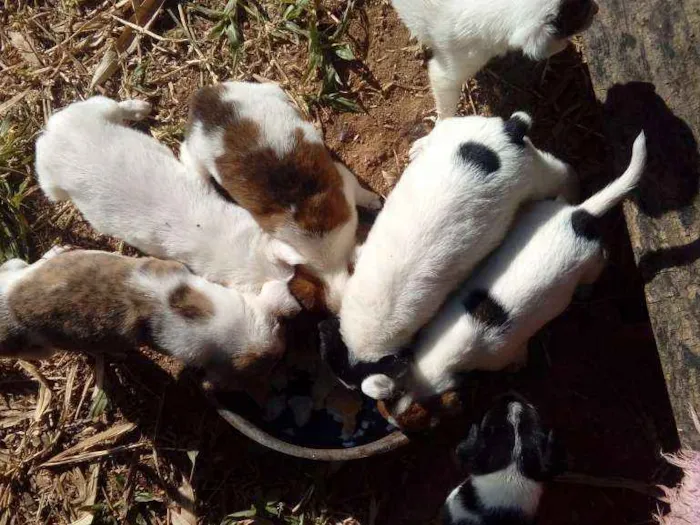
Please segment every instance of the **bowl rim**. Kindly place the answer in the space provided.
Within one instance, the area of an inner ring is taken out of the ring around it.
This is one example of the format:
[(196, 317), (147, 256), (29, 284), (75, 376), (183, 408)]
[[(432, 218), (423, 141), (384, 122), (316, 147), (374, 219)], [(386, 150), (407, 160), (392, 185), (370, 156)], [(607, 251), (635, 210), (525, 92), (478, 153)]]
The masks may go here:
[(408, 444), (410, 440), (403, 432), (397, 430), (375, 441), (354, 447), (342, 448), (318, 448), (306, 447), (286, 442), (264, 431), (243, 416), (223, 407), (213, 396), (208, 395), (209, 400), (213, 405), (221, 417), (241, 433), (250, 439), (265, 447), (286, 455), (318, 461), (345, 461), (365, 458), (386, 453)]

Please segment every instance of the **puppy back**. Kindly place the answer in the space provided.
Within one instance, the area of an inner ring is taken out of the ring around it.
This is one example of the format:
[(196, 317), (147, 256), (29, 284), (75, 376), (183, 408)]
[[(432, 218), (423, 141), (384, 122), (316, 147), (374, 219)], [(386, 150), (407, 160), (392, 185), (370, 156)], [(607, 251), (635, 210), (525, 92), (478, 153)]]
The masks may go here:
[(8, 310), (28, 337), (37, 338), (60, 348), (71, 350), (105, 351), (118, 350), (136, 343), (149, 341), (148, 320), (152, 315), (154, 306), (151, 300), (126, 284), (139, 260), (101, 252), (71, 251), (56, 256), (44, 262), (25, 278), (15, 284), (7, 298)]
[(230, 93), (224, 85), (201, 89), (192, 99), (188, 140), (193, 140), (194, 133), (203, 133), (210, 140), (220, 140), (210, 135), (220, 131), (222, 153), (214, 161), (221, 185), (231, 198), (249, 211), (265, 231), (273, 232), (291, 220), (305, 232), (312, 235), (323, 235), (349, 220), (352, 212), (344, 194), (343, 180), (317, 131), (306, 121), (289, 102), (274, 96), (261, 95), (260, 101), (269, 103), (269, 111), (280, 117), (278, 126), (254, 114), (248, 115), (251, 102), (244, 97), (240, 100), (227, 100), (223, 97)]

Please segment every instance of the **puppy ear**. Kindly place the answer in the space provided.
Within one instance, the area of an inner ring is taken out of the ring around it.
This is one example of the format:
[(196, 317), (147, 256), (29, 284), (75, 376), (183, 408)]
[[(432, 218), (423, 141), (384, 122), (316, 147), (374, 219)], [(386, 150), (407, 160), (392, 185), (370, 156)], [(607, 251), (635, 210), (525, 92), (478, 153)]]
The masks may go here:
[(542, 474), (546, 479), (550, 479), (563, 473), (568, 469), (566, 451), (561, 439), (556, 436), (554, 432), (550, 430), (548, 434), (546, 443), (542, 458)]
[(504, 125), (504, 130), (512, 143), (520, 146), (524, 146), (524, 139), (532, 127), (532, 119), (526, 112), (515, 112)]
[(391, 378), (383, 374), (375, 374), (365, 378), (362, 382), (361, 389), (364, 394), (376, 400), (384, 400), (394, 397), (396, 390), (396, 382)]
[(327, 307), (325, 299), (326, 295), (326, 288), (323, 282), (304, 265), (297, 265), (295, 269), (294, 275), (289, 283), (289, 289), (292, 295), (302, 306), (305, 310), (315, 312), (323, 312), (327, 311)]
[(470, 466), (476, 454), (480, 437), (480, 429), (479, 425), (475, 423), (471, 427), (468, 435), (466, 439), (459, 443), (456, 449), (456, 456), (461, 468), (466, 469), (470, 469)]
[(290, 266), (297, 266), (305, 263), (306, 259), (294, 248), (288, 244), (278, 240), (274, 239), (270, 241), (269, 248), (269, 252), (273, 259), (280, 261)]

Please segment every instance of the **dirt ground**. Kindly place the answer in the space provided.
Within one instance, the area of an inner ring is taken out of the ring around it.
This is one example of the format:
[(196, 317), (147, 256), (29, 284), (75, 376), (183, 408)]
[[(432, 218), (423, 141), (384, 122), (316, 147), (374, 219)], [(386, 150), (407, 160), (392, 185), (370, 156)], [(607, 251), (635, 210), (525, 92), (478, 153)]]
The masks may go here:
[[(454, 444), (493, 396), (513, 388), (531, 398), (564, 439), (569, 454), (569, 475), (550, 486), (541, 508), (541, 524), (649, 524), (661, 505), (652, 495), (655, 483), (673, 481), (674, 473), (659, 456), (678, 445), (641, 286), (621, 216), (616, 212), (607, 221), (610, 264), (598, 283), (531, 342), (531, 363), (521, 373), (477, 376), (467, 387), (471, 401), (463, 417), (415, 441), (405, 449), (375, 458), (342, 464), (320, 464), (282, 456), (264, 449), (241, 436), (208, 407), (195, 382), (174, 365), (147, 350), (115, 360), (62, 354), (37, 366), (5, 360), (0, 362), (0, 525), (34, 523), (136, 523), (262, 523), (424, 524), (433, 522), (444, 499), (459, 478), (451, 457)], [(97, 91), (114, 97), (145, 96), (155, 104), (157, 114), (151, 122), (151, 132), (173, 147), (182, 134), (188, 94), (214, 77), (277, 80), (300, 96), (317, 88), (303, 80), (307, 50), (301, 45), (282, 41), (269, 44), (278, 66), (257, 58), (258, 33), (250, 37), (249, 57), (236, 67), (224, 45), (206, 38), (214, 22), (191, 16), (190, 43), (164, 42), (142, 35), (138, 56), (125, 61), (114, 77), (91, 91), (88, 82), (106, 44), (93, 35), (97, 43), (75, 51), (50, 72), (32, 76), (25, 67), (32, 55), (3, 33), (1, 62), (0, 117), (25, 135), (13, 138), (19, 145), (0, 174), (14, 183), (32, 177), (31, 144), (46, 111)], [(423, 54), (385, 1), (358, 2), (350, 14), (348, 34), (356, 59), (337, 67), (351, 97), (365, 112), (343, 113), (323, 105), (310, 107), (312, 116), (322, 125), (328, 145), (372, 188), (386, 196), (406, 164), (409, 145), (431, 128), (432, 105)], [(581, 50), (574, 46), (545, 63), (534, 64), (514, 55), (494, 62), (466, 86), (462, 113), (507, 116), (517, 109), (534, 115), (533, 142), (574, 165), (587, 195), (612, 178), (600, 117)], [(31, 227), (28, 245), (33, 258), (57, 241), (134, 253), (119, 242), (95, 235), (70, 206), (51, 206), (30, 190), (24, 209)], [(34, 26), (51, 23), (59, 15), (32, 11), (32, 2), (20, 2), (14, 11), (0, 12), (0, 24), (31, 36), (40, 57), (54, 45)], [(103, 10), (129, 8), (126, 2), (84, 2), (56, 2), (56, 9), (70, 14), (68, 29), (105, 18)], [(161, 83), (132, 83), (138, 67), (149, 59), (167, 62), (169, 69), (151, 74)], [(175, 23), (162, 14), (150, 31), (174, 39), (182, 36)], [(337, 19), (347, 3), (333, 0), (327, 8)], [(164, 9), (189, 12), (188, 2), (167, 3)], [(192, 40), (206, 59), (178, 71), (179, 63), (200, 59)], [(221, 9), (224, 0), (201, 1), (201, 5)], [(119, 36), (122, 26), (111, 27), (109, 37)], [(243, 32), (254, 33), (253, 22), (245, 22)], [(187, 48), (185, 58), (167, 49)], [(271, 10), (279, 8), (273, 1), (262, 3)], [(51, 66), (40, 61), (34, 70)], [(18, 102), (4, 104), (24, 92)]]

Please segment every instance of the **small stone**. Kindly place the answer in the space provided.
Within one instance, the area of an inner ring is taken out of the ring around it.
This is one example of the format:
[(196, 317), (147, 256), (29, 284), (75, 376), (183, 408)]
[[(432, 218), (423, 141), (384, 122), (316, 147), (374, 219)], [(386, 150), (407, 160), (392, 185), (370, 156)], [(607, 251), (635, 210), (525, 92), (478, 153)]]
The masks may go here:
[(305, 426), (310, 420), (313, 407), (313, 402), (311, 398), (307, 396), (293, 396), (288, 400), (288, 404), (294, 415), (295, 424), (299, 427)]

